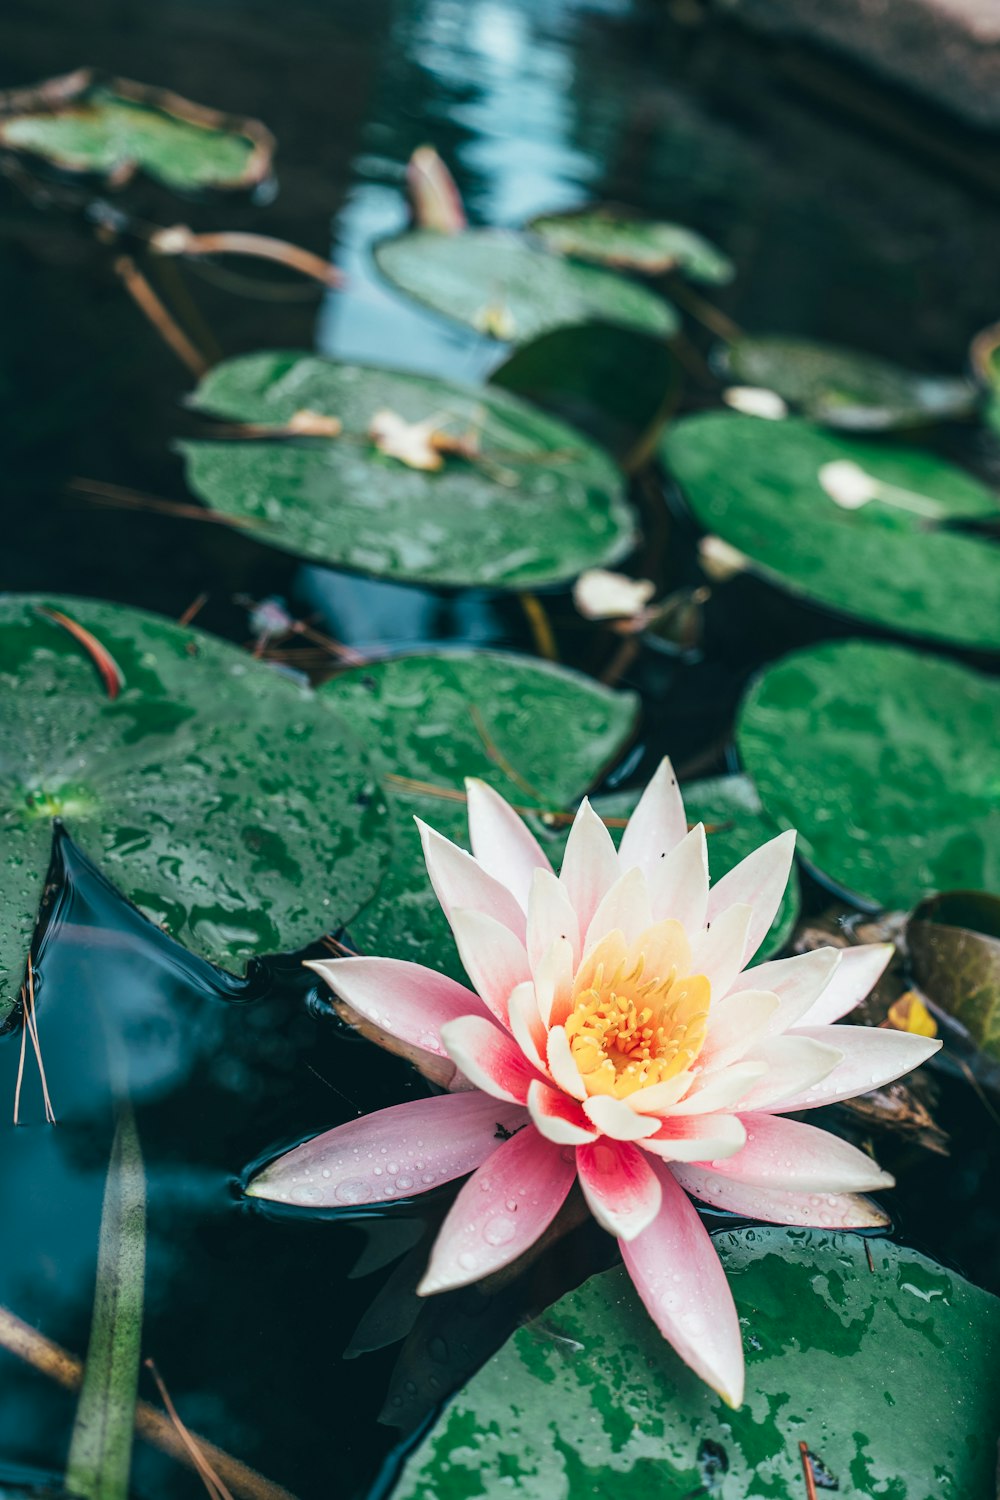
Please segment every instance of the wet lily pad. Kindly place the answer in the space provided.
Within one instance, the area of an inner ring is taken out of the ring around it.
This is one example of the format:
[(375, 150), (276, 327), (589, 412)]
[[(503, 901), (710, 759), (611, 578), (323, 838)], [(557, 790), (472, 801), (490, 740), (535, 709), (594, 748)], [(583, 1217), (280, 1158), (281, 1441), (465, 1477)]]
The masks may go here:
[(909, 909), (931, 892), (959, 889), (1000, 890), (1000, 683), (949, 661), (891, 646), (847, 640), (797, 652), (765, 670), (751, 686), (739, 710), (736, 738), (741, 757), (769, 814), (783, 826), (799, 829), (799, 851), (833, 882), (871, 905)]
[(452, 319), (506, 342), (523, 343), (557, 327), (592, 322), (612, 323), (669, 338), (680, 326), (675, 308), (651, 290), (603, 269), (575, 264), (545, 253), (517, 235), (493, 230), (469, 230), (454, 236), (425, 231), (412, 231), (376, 245), (374, 255), (382, 274), (407, 294)]
[(743, 384), (771, 389), (806, 415), (828, 426), (860, 431), (874, 431), (920, 426), (969, 415), (978, 400), (974, 385), (962, 377), (930, 377), (900, 367), (866, 352), (789, 337), (773, 336), (748, 336), (737, 339), (726, 348), (724, 360), (728, 375)]
[[(528, 658), (493, 652), (443, 652), (408, 656), (352, 670), (322, 686), (317, 694), (334, 705), (364, 740), (385, 772), (383, 783), (395, 834), (395, 857), (376, 898), (349, 926), (349, 936), (361, 952), (411, 959), (462, 977), (450, 932), (428, 882), (414, 815), (465, 848), (469, 848), (463, 779), (472, 775), (487, 780), (515, 807), (558, 813), (576, 801), (618, 756), (636, 729), (637, 701), (633, 694), (611, 691), (574, 672)], [(532, 820), (536, 835), (559, 846), (551, 827), (538, 818)]]
[[(60, 817), (79, 844), (141, 911), (196, 953), (223, 967), (242, 967), (251, 957), (294, 949), (349, 920), (375, 889), (390, 852), (385, 809), (361, 747), (333, 707), (233, 646), (147, 613), (95, 601), (7, 595), (0, 602), (0, 686), (6, 707), (0, 730), (0, 819), (5, 853), (0, 868), (0, 1017), (9, 1008), (20, 980), (49, 861), (53, 817)], [(111, 654), (124, 673), (124, 688), (111, 702), (88, 655), (68, 633), (33, 609), (38, 603), (61, 611), (89, 630)]]
[(554, 215), (537, 216), (526, 227), (540, 238), (549, 251), (573, 258), (651, 275), (662, 274), (676, 270), (692, 280), (711, 285), (722, 285), (731, 281), (735, 273), (733, 263), (713, 244), (695, 231), (676, 223), (641, 220), (605, 207)]
[(35, 86), (0, 95), (0, 150), (62, 173), (101, 178), (106, 185), (121, 187), (140, 172), (178, 193), (253, 188), (270, 174), (275, 140), (259, 121), (223, 114), (157, 88), (122, 79), (101, 80), (88, 69)]
[[(250, 528), (254, 536), (293, 554), (379, 576), (438, 585), (522, 588), (568, 579), (584, 569), (623, 555), (635, 541), (634, 522), (624, 499), (621, 477), (607, 454), (572, 429), (505, 392), (465, 387), (428, 377), (349, 365), (302, 353), (262, 352), (235, 358), (215, 367), (198, 386), (191, 404), (200, 411), (253, 424), (281, 425), (303, 410), (340, 419), (344, 430), (338, 437), (182, 443), (191, 489), (211, 506)], [(460, 439), (471, 434), (479, 455), (447, 455), (436, 472), (419, 471), (378, 451), (367, 432), (378, 411), (389, 410), (412, 424), (435, 418), (440, 427)]]
[(716, 1234), (713, 1241), (727, 1269), (743, 1325), (748, 1384), (745, 1404), (734, 1413), (662, 1341), (621, 1267), (594, 1277), (517, 1333), (458, 1394), (404, 1467), (393, 1500), (496, 1500), (515, 1491), (522, 1500), (571, 1500), (590, 1494), (606, 1500), (668, 1500), (711, 1495), (800, 1500), (807, 1492), (800, 1443), (806, 1444), (814, 1477), (844, 1495), (919, 1500), (938, 1494), (984, 1498), (992, 1493), (1000, 1419), (1000, 1300), (916, 1252), (881, 1240), (864, 1242), (858, 1236), (768, 1227)]
[[(765, 812), (752, 781), (744, 775), (732, 775), (685, 783), (682, 788), (688, 823), (704, 822), (708, 830), (709, 875), (714, 883), (747, 855), (781, 831)], [(755, 958), (755, 962), (761, 962), (776, 955), (787, 943), (798, 919), (801, 901), (798, 877), (793, 870), (774, 921)], [(594, 807), (608, 823), (616, 844), (620, 841), (623, 823), (638, 801), (640, 790), (606, 795), (595, 799)]]
[(958, 891), (932, 897), (917, 906), (906, 927), (906, 941), (914, 976), (920, 987), (937, 1005), (964, 1025), (980, 1048), (1000, 1059), (1000, 896), (986, 893)]
[[(995, 539), (947, 529), (946, 521), (1000, 518), (999, 498), (981, 482), (929, 452), (840, 437), (797, 418), (773, 423), (727, 411), (692, 416), (668, 430), (659, 448), (700, 524), (748, 557), (754, 570), (776, 585), (817, 605), (909, 635), (986, 648), (1000, 648), (1000, 553)], [(879, 496), (851, 510), (835, 502), (819, 476), (835, 463), (871, 477)]]

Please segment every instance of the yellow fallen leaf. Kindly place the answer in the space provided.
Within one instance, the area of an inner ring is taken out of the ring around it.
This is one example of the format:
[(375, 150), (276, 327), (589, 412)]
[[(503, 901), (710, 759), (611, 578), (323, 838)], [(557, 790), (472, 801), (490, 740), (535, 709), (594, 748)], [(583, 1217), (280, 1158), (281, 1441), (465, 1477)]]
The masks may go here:
[(936, 1021), (917, 992), (909, 989), (890, 1007), (887, 1019), (893, 1028), (910, 1033), (927, 1037), (936, 1037), (938, 1029)]

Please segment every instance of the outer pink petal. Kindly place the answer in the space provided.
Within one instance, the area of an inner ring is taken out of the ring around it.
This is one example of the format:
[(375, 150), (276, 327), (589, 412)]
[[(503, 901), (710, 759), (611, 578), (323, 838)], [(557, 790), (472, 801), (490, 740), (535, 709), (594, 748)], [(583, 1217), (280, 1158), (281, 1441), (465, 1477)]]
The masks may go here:
[(662, 1190), (658, 1177), (646, 1157), (633, 1144), (602, 1140), (576, 1148), (576, 1162), (579, 1181), (592, 1213), (600, 1225), (621, 1240), (632, 1240), (650, 1225), (658, 1213), (662, 1200)]
[(849, 1098), (882, 1086), (918, 1066), (940, 1049), (941, 1041), (893, 1030), (871, 1027), (837, 1026), (795, 1030), (788, 1039), (797, 1038), (830, 1044), (842, 1053), (842, 1060), (821, 1079), (781, 1096), (778, 1101), (767, 1106), (769, 1112), (778, 1113), (808, 1109)]
[(626, 1101), (606, 1095), (593, 1095), (583, 1101), (584, 1112), (593, 1125), (605, 1135), (616, 1141), (634, 1141), (653, 1134), (659, 1129), (660, 1121), (654, 1116), (641, 1115), (630, 1108)]
[(753, 916), (752, 908), (745, 904), (730, 907), (714, 920), (703, 932), (692, 937), (692, 973), (706, 975), (710, 982), (712, 1002), (716, 1002), (726, 995), (742, 969), (748, 929)]
[(436, 1239), (427, 1271), (417, 1290), (419, 1295), (428, 1295), (466, 1285), (482, 1278), (517, 1259), (544, 1232), (564, 1202), (577, 1171), (573, 1151), (543, 1138), (531, 1123), (500, 1146), (461, 1190)]
[(399, 1039), (442, 1057), (446, 1055), (440, 1036), (440, 1025), (461, 1015), (488, 1013), (478, 995), (447, 977), (415, 963), (387, 958), (349, 957), (306, 962), (305, 966), (320, 974), (332, 990), (368, 1020)]
[(672, 918), (680, 922), (690, 936), (700, 931), (704, 924), (709, 892), (709, 874), (707, 845), (704, 824), (698, 823), (661, 862), (648, 878), (651, 907), (655, 922)]
[(892, 957), (895, 950), (891, 943), (865, 945), (841, 950), (841, 961), (831, 980), (812, 1006), (798, 1018), (796, 1025), (812, 1027), (832, 1024), (850, 1012), (867, 996), (878, 981)]
[(816, 1038), (806, 1037), (793, 1033), (767, 1039), (751, 1053), (752, 1059), (766, 1062), (766, 1073), (743, 1094), (738, 1102), (740, 1112), (775, 1111), (789, 1107), (783, 1102), (788, 1098), (812, 1087), (828, 1076), (842, 1059), (843, 1053), (836, 1044), (836, 1030), (821, 1028)]
[(504, 885), (526, 911), (533, 870), (538, 867), (551, 869), (550, 862), (535, 837), (501, 795), (486, 783), (477, 779), (467, 779), (466, 784), (470, 838), (473, 853), (484, 870)]
[(518, 1130), (528, 1117), (524, 1109), (474, 1091), (413, 1100), (352, 1121), (305, 1142), (276, 1160), (255, 1176), (246, 1189), (247, 1195), (307, 1207), (351, 1207), (401, 1198), (424, 1192), (472, 1171), (496, 1150), (504, 1131)]
[(781, 1005), (777, 996), (765, 990), (745, 990), (725, 997), (711, 1006), (708, 1033), (698, 1061), (709, 1071), (738, 1061), (767, 1034), (774, 1015)]
[(508, 999), (515, 986), (531, 978), (527, 954), (523, 945), (508, 928), (495, 919), (477, 911), (455, 910), (451, 917), (451, 924), (462, 963), (473, 985), (487, 1007), (504, 1025), (508, 1025)]
[(507, 887), (486, 872), (472, 856), (416, 818), (426, 865), (432, 886), (446, 916), (450, 919), (453, 909), (466, 909), (478, 911), (496, 919), (509, 929), (522, 943), (526, 938), (526, 925), (524, 912)]
[(638, 866), (650, 879), (662, 859), (669, 854), (684, 837), (688, 829), (682, 799), (675, 774), (669, 759), (664, 758), (643, 792), (621, 839), (619, 854), (623, 871)]
[(704, 1114), (691, 1116), (673, 1116), (665, 1119), (657, 1133), (641, 1142), (642, 1148), (664, 1160), (688, 1162), (693, 1161), (703, 1162), (732, 1156), (744, 1147), (746, 1140), (746, 1129), (740, 1119), (732, 1114)]
[(623, 1259), (640, 1296), (657, 1326), (682, 1359), (732, 1407), (738, 1407), (743, 1400), (744, 1364), (739, 1321), (723, 1268), (697, 1213), (667, 1167), (655, 1163), (662, 1190), (662, 1206), (652, 1225), (633, 1240), (620, 1243)]
[(581, 957), (581, 937), (578, 920), (564, 888), (557, 877), (549, 870), (538, 869), (534, 872), (528, 904), (527, 937), (527, 949), (532, 970), (536, 971), (557, 941), (566, 940), (572, 949), (572, 967), (575, 971)]
[(446, 1023), (441, 1029), (441, 1037), (448, 1055), (464, 1075), (473, 1085), (494, 1097), (525, 1104), (529, 1085), (539, 1074), (510, 1035), (486, 1017), (467, 1016)]
[(865, 1198), (847, 1194), (789, 1192), (778, 1188), (762, 1188), (725, 1178), (704, 1167), (678, 1164), (672, 1169), (677, 1180), (686, 1191), (710, 1206), (746, 1217), (782, 1224), (833, 1229), (861, 1229), (884, 1228), (890, 1219), (882, 1210)]
[(548, 1139), (562, 1145), (576, 1146), (585, 1144), (597, 1138), (597, 1132), (591, 1125), (578, 1102), (557, 1089), (536, 1080), (529, 1086), (527, 1103), (532, 1119), (539, 1132)]
[(576, 815), (567, 842), (560, 874), (560, 878), (579, 920), (581, 932), (585, 932), (599, 904), (620, 874), (619, 858), (610, 834), (585, 797)]
[(748, 990), (764, 989), (775, 993), (779, 999), (779, 1008), (772, 1018), (769, 1031), (772, 1035), (780, 1034), (798, 1022), (809, 1010), (830, 982), (840, 963), (842, 950), (832, 947), (824, 947), (793, 957), (775, 960), (745, 970), (731, 986), (730, 997)]
[(837, 1136), (809, 1125), (766, 1114), (746, 1114), (741, 1117), (746, 1130), (746, 1143), (741, 1151), (722, 1160), (703, 1158), (706, 1166), (729, 1178), (766, 1189), (773, 1187), (796, 1192), (855, 1193), (894, 1186), (893, 1176), (882, 1171), (870, 1157)]
[(748, 930), (744, 962), (749, 962), (765, 938), (779, 907), (789, 876), (794, 855), (795, 831), (786, 831), (755, 850), (711, 887), (708, 904), (708, 922), (713, 923), (733, 904), (746, 904), (752, 906), (753, 914)]
[(645, 877), (641, 870), (634, 868), (618, 878), (599, 903), (587, 929), (582, 948), (585, 955), (607, 934), (617, 929), (621, 931), (627, 944), (631, 944), (652, 925), (652, 915)]

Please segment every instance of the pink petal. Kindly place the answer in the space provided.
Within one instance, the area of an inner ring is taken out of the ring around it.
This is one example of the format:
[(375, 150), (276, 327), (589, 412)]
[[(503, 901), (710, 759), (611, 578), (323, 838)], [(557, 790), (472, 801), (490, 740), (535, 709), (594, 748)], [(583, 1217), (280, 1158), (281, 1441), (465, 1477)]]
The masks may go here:
[(530, 980), (514, 988), (509, 1001), (509, 1018), (511, 1034), (526, 1057), (542, 1074), (548, 1070), (545, 1058), (548, 1031), (539, 1014), (534, 985)]
[(561, 1026), (553, 1026), (549, 1032), (547, 1042), (547, 1061), (550, 1074), (559, 1088), (572, 1097), (582, 1101), (587, 1097), (586, 1088), (572, 1053), (565, 1029)]
[(863, 945), (841, 950), (841, 961), (831, 980), (812, 1006), (798, 1018), (797, 1025), (815, 1027), (834, 1023), (854, 1009), (873, 989), (893, 956), (895, 945), (884, 943)]
[(531, 969), (535, 972), (555, 943), (563, 939), (569, 944), (572, 952), (572, 969), (576, 969), (581, 953), (581, 939), (578, 920), (564, 888), (552, 871), (539, 869), (534, 872), (528, 903), (527, 948)]
[(729, 994), (734, 996), (746, 990), (767, 990), (776, 994), (780, 1003), (769, 1028), (770, 1034), (777, 1035), (794, 1025), (805, 1015), (829, 983), (840, 963), (842, 950), (832, 947), (824, 947), (793, 957), (775, 960), (745, 970), (732, 985)]
[(536, 839), (517, 814), (495, 790), (483, 781), (469, 778), (466, 782), (470, 839), (473, 854), (483, 869), (507, 888), (526, 911), (533, 870), (537, 868), (551, 869), (550, 862)]
[[(812, 1040), (813, 1044), (829, 1043), (842, 1054), (842, 1060), (820, 1080), (802, 1085), (768, 1106), (769, 1112), (778, 1113), (808, 1109), (849, 1098), (882, 1086), (923, 1063), (942, 1047), (939, 1040), (882, 1028), (841, 1026), (797, 1030), (786, 1039)], [(747, 1103), (746, 1108), (758, 1107)]]
[(496, 1150), (504, 1131), (518, 1130), (528, 1117), (522, 1108), (473, 1092), (418, 1099), (351, 1121), (301, 1144), (263, 1169), (246, 1187), (247, 1195), (306, 1207), (350, 1207), (398, 1199), (429, 1190), (472, 1171)]
[(555, 1088), (536, 1080), (529, 1087), (527, 1103), (533, 1122), (543, 1136), (561, 1145), (576, 1146), (595, 1140), (597, 1135), (577, 1101)]
[(625, 1264), (641, 1298), (658, 1328), (684, 1361), (732, 1407), (738, 1407), (743, 1399), (744, 1369), (740, 1324), (723, 1268), (695, 1209), (666, 1166), (653, 1164), (661, 1185), (662, 1206), (655, 1220), (641, 1235), (620, 1245)]
[(762, 1188), (724, 1178), (704, 1167), (679, 1164), (672, 1169), (679, 1184), (688, 1192), (710, 1206), (746, 1217), (782, 1224), (833, 1229), (864, 1229), (885, 1227), (889, 1222), (888, 1216), (874, 1204), (862, 1197), (828, 1193), (795, 1193), (774, 1187)]
[(732, 1156), (745, 1146), (746, 1130), (739, 1118), (732, 1114), (700, 1114), (691, 1116), (671, 1116), (663, 1120), (657, 1133), (641, 1142), (643, 1149), (665, 1160), (688, 1162), (692, 1161), (703, 1162)]
[(653, 1134), (660, 1128), (660, 1122), (656, 1117), (637, 1114), (626, 1102), (608, 1095), (595, 1095), (584, 1099), (583, 1106), (586, 1116), (599, 1131), (617, 1141), (634, 1141)]
[(838, 1137), (809, 1125), (765, 1114), (741, 1115), (746, 1131), (746, 1143), (742, 1150), (721, 1160), (701, 1158), (707, 1167), (750, 1186), (800, 1192), (853, 1193), (891, 1187), (895, 1181), (864, 1153)]
[(743, 1098), (755, 1083), (765, 1078), (766, 1065), (761, 1059), (736, 1063), (708, 1074), (698, 1075), (689, 1093), (677, 1104), (670, 1108), (670, 1117), (702, 1114), (726, 1109)]
[(451, 925), (462, 963), (474, 987), (490, 1011), (506, 1026), (508, 1022), (508, 999), (515, 987), (531, 977), (527, 954), (523, 945), (509, 929), (495, 919), (477, 911), (457, 910), (451, 916)]
[(671, 763), (665, 757), (647, 786), (630, 818), (620, 843), (620, 860), (623, 871), (637, 866), (650, 878), (662, 859), (671, 853), (688, 831), (682, 799)]
[(601, 900), (589, 925), (583, 943), (583, 951), (586, 955), (608, 933), (617, 930), (621, 931), (627, 944), (631, 944), (653, 924), (645, 877), (639, 869), (634, 868), (624, 875), (619, 877)]
[(651, 905), (654, 921), (673, 919), (680, 922), (688, 934), (694, 935), (704, 926), (709, 890), (708, 855), (704, 824), (698, 823), (670, 852), (648, 878)]
[(575, 968), (572, 949), (568, 940), (559, 937), (534, 971), (534, 981), (539, 1012), (546, 1025), (562, 1025), (572, 1009), (573, 1001), (573, 984)]
[(441, 1029), (441, 1036), (448, 1055), (472, 1085), (495, 1097), (525, 1104), (529, 1083), (539, 1075), (511, 1036), (486, 1017), (467, 1016), (446, 1023)]
[(692, 974), (705, 974), (710, 983), (713, 1003), (725, 996), (742, 969), (748, 929), (753, 916), (752, 908), (745, 904), (730, 907), (719, 916), (701, 933), (692, 935)]
[(774, 1015), (781, 1006), (777, 996), (765, 990), (746, 990), (736, 993), (731, 993), (710, 1007), (708, 1034), (698, 1060), (709, 1071), (737, 1062), (768, 1033)]
[(568, 838), (560, 874), (560, 878), (579, 920), (581, 932), (585, 932), (601, 900), (620, 875), (619, 859), (610, 833), (585, 797), (577, 813)]
[(524, 912), (509, 890), (485, 871), (473, 857), (416, 818), (426, 865), (433, 889), (446, 916), (450, 920), (453, 909), (466, 909), (481, 912), (495, 919), (510, 930), (522, 943), (525, 939), (526, 927)]
[(601, 1140), (577, 1148), (576, 1159), (578, 1178), (590, 1209), (598, 1223), (610, 1233), (623, 1240), (632, 1240), (650, 1225), (658, 1213), (662, 1200), (662, 1191), (658, 1177), (640, 1150), (630, 1143)]
[(791, 870), (795, 844), (795, 832), (790, 830), (781, 834), (755, 850), (711, 887), (708, 904), (708, 921), (713, 924), (733, 904), (748, 904), (754, 910), (747, 936), (744, 961), (749, 962), (767, 935), (779, 907)]
[(304, 966), (321, 975), (333, 991), (368, 1020), (399, 1039), (442, 1057), (446, 1055), (439, 1033), (441, 1024), (463, 1015), (487, 1013), (478, 995), (447, 977), (415, 963), (387, 958), (348, 957), (307, 962)]
[(816, 1039), (794, 1033), (768, 1038), (756, 1047), (748, 1059), (765, 1063), (766, 1071), (756, 1084), (752, 1084), (738, 1101), (740, 1113), (764, 1110), (772, 1111), (789, 1107), (784, 1101), (806, 1089), (810, 1089), (828, 1076), (842, 1059), (843, 1053), (836, 1044), (836, 1030), (821, 1028)]
[(573, 1150), (544, 1139), (530, 1123), (498, 1148), (462, 1188), (435, 1241), (427, 1271), (417, 1290), (423, 1296), (467, 1285), (513, 1262), (539, 1238), (560, 1209), (574, 1180), (576, 1169)]

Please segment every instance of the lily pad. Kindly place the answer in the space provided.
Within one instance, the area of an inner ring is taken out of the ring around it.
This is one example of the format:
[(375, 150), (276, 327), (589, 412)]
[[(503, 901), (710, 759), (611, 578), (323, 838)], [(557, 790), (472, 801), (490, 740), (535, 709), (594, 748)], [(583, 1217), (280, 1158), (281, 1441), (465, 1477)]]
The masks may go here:
[[(611, 691), (573, 672), (525, 657), (482, 651), (412, 655), (359, 668), (335, 678), (317, 690), (361, 735), (385, 771), (383, 782), (395, 836), (395, 857), (375, 900), (350, 924), (349, 935), (361, 952), (414, 960), (461, 978), (462, 972), (450, 933), (427, 879), (414, 815), (466, 849), (469, 845), (463, 780), (469, 776), (485, 779), (516, 807), (557, 815), (578, 799), (618, 756), (636, 729), (637, 701), (633, 694)], [(539, 839), (554, 839), (551, 821), (531, 819)]]
[(744, 766), (754, 781), (765, 809), (780, 825), (799, 829), (799, 849), (826, 877), (867, 904), (908, 909), (931, 892), (960, 889), (1000, 890), (1000, 683), (949, 661), (891, 646), (847, 640), (800, 651), (767, 668), (751, 686), (738, 712), (737, 743)]
[(1000, 432), (1000, 322), (983, 329), (973, 340), (970, 351), (970, 362), (978, 380), (988, 393), (984, 413), (987, 424), (996, 431)]
[(140, 172), (172, 190), (183, 193), (210, 190), (252, 189), (270, 175), (275, 139), (259, 121), (218, 113), (164, 90), (123, 79), (102, 80), (87, 69), (28, 88), (0, 94), (0, 151), (75, 176), (100, 178), (106, 186), (122, 187)]
[[(252, 957), (294, 949), (343, 924), (372, 895), (389, 857), (386, 811), (359, 743), (333, 706), (226, 643), (144, 612), (94, 601), (7, 595), (0, 600), (0, 687), (6, 708), (0, 728), (0, 819), (5, 857), (0, 865), (0, 1017), (9, 1009), (19, 984), (49, 863), (53, 816), (62, 818), (75, 840), (146, 915), (197, 954), (223, 967), (239, 967)], [(62, 612), (94, 635), (122, 669), (125, 685), (112, 702), (83, 647), (50, 619), (35, 612), (39, 604)]]
[(616, 324), (666, 338), (677, 332), (679, 321), (674, 307), (649, 289), (603, 269), (571, 263), (540, 250), (520, 236), (484, 228), (447, 236), (429, 231), (412, 231), (377, 244), (373, 253), (384, 277), (416, 300), (457, 321), (503, 341), (524, 343), (556, 327), (597, 321)]
[[(339, 419), (344, 429), (338, 437), (183, 442), (189, 485), (207, 504), (247, 526), (255, 537), (296, 555), (382, 577), (447, 586), (485, 585), (521, 589), (571, 578), (583, 569), (619, 558), (635, 543), (634, 521), (623, 495), (623, 481), (608, 455), (574, 430), (503, 391), (466, 387), (428, 377), (349, 365), (302, 353), (261, 352), (231, 359), (215, 367), (200, 383), (191, 401), (197, 410), (251, 424), (282, 425), (302, 410)], [(447, 455), (436, 472), (420, 471), (380, 452), (367, 434), (375, 414), (387, 410), (412, 423), (434, 419), (450, 436), (474, 438), (478, 456)]]
[(806, 415), (828, 426), (860, 431), (873, 431), (916, 427), (971, 414), (978, 397), (972, 382), (960, 377), (933, 377), (910, 371), (865, 352), (790, 337), (772, 336), (745, 336), (728, 345), (724, 358), (727, 373), (743, 384), (771, 389)]
[(605, 207), (554, 215), (537, 216), (528, 223), (527, 229), (539, 237), (549, 251), (577, 259), (651, 275), (677, 271), (694, 281), (712, 285), (729, 283), (735, 275), (734, 263), (713, 244), (695, 231), (676, 223), (641, 220)]
[[(998, 496), (978, 480), (929, 452), (840, 437), (796, 418), (773, 423), (727, 411), (692, 416), (668, 430), (659, 451), (678, 481), (699, 523), (747, 556), (753, 569), (780, 588), (820, 606), (906, 634), (976, 647), (1000, 648), (1000, 553), (995, 540), (947, 528), (956, 521), (1000, 519)], [(851, 510), (835, 502), (819, 477), (835, 462), (875, 484), (879, 496)]]
[(993, 1491), (1000, 1412), (1000, 1300), (916, 1252), (881, 1240), (795, 1229), (760, 1228), (715, 1234), (714, 1243), (728, 1272), (744, 1331), (748, 1395), (742, 1408), (733, 1412), (689, 1370), (661, 1339), (621, 1267), (594, 1277), (523, 1329), (463, 1388), (407, 1462), (393, 1500), (497, 1500), (515, 1491), (522, 1500), (571, 1500), (590, 1494), (606, 1500), (670, 1500), (707, 1495), (799, 1500), (806, 1494), (803, 1444), (815, 1479), (847, 1496), (921, 1500), (940, 1495), (987, 1498)]
[(959, 891), (931, 897), (915, 908), (906, 927), (906, 941), (914, 976), (921, 989), (942, 1009), (960, 1021), (983, 1050), (1000, 1059), (1000, 897), (991, 894)]
[[(708, 830), (708, 854), (711, 880), (716, 882), (752, 851), (782, 831), (766, 814), (752, 781), (744, 775), (732, 775), (685, 783), (682, 789), (689, 824), (704, 822)], [(761, 962), (776, 955), (788, 943), (799, 916), (801, 896), (798, 878), (793, 870), (770, 930), (757, 953), (755, 962)], [(641, 790), (606, 795), (595, 799), (594, 807), (607, 822), (616, 844), (620, 841), (623, 825), (638, 801)]]

